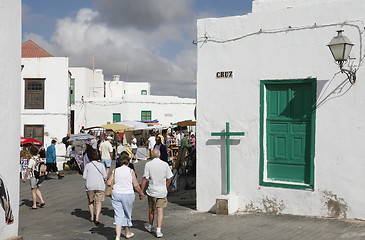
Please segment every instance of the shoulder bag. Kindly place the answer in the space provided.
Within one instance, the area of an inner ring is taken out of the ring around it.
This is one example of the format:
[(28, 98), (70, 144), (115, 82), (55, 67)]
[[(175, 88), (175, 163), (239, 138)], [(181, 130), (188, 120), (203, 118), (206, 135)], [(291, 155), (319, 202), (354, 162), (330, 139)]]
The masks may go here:
[(115, 183), (115, 169), (113, 172), (113, 180), (111, 185), (108, 185), (106, 190), (105, 191), (105, 195), (111, 197), (114, 183)]

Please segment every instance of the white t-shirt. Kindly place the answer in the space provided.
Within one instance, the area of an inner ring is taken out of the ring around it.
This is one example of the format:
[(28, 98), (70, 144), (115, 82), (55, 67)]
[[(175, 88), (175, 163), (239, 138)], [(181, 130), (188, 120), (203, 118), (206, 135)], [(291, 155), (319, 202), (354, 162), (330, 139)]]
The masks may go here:
[(86, 191), (90, 191), (95, 190), (105, 191), (105, 184), (104, 180), (107, 178), (106, 171), (104, 166), (101, 162), (93, 161), (88, 164), (85, 167), (83, 174), (83, 178), (86, 180), (85, 185)]
[(156, 139), (155, 136), (151, 136), (148, 138), (149, 144), (149, 149), (151, 149), (151, 151), (156, 143)]
[(133, 148), (137, 148), (137, 142), (136, 138), (133, 138), (131, 142), (131, 147)]
[(133, 185), (131, 170), (128, 166), (122, 166), (115, 169), (113, 175), (114, 173), (114, 180), (113, 191), (117, 192), (115, 193), (126, 194), (134, 194)]
[(28, 164), (28, 168), (32, 169), (31, 170), (29, 174), (29, 177), (33, 177), (34, 175), (34, 171), (36, 167), (37, 163), (36, 160), (37, 162), (38, 157), (34, 156), (30, 158)]
[(143, 176), (144, 177), (149, 180), (149, 183), (148, 188), (146, 192), (149, 196), (157, 198), (163, 198), (167, 196), (166, 180), (172, 177), (173, 175), (167, 163), (163, 161), (158, 158), (154, 158), (151, 162), (146, 163)]
[(109, 141), (105, 141), (101, 143), (99, 149), (101, 152), (101, 159), (103, 159), (107, 160), (111, 159), (110, 152), (113, 152), (113, 149), (111, 143)]

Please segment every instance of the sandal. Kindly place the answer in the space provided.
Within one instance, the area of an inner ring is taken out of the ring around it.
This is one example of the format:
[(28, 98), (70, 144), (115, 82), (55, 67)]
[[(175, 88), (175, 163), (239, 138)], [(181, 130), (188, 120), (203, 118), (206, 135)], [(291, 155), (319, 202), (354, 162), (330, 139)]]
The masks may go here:
[(37, 207), (33, 208), (35, 207), (30, 207), (31, 210), (37, 210), (38, 208)]
[(134, 233), (131, 233), (125, 236), (127, 240), (128, 239), (129, 239), (133, 237), (134, 235)]
[(90, 222), (94, 222), (94, 218), (92, 216), (89, 220)]
[(40, 206), (42, 209), (45, 205), (45, 203), (41, 203)]
[(100, 219), (95, 219), (95, 224), (100, 224), (102, 223), (98, 220)]

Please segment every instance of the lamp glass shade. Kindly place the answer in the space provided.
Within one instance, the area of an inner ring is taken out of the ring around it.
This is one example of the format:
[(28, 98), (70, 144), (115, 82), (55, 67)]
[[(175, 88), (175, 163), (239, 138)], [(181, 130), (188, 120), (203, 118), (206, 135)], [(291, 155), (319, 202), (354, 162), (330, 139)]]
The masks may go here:
[(329, 46), (331, 52), (336, 62), (337, 61), (346, 61), (348, 58), (350, 53), (353, 46), (354, 45), (344, 44), (335, 44), (337, 45), (333, 45)]
[(345, 36), (342, 34), (343, 30), (339, 30), (338, 33), (338, 35), (331, 40), (331, 41), (327, 46), (329, 47), (332, 54), (336, 62), (337, 61), (347, 61), (348, 58), (354, 44), (352, 44), (350, 40)]

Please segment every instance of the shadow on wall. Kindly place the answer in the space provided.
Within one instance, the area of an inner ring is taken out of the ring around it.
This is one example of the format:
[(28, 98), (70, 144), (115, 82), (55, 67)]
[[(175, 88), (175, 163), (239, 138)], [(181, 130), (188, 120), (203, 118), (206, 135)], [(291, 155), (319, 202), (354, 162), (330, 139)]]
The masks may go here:
[(337, 81), (336, 80), (335, 78), (338, 73), (337, 73), (329, 80), (317, 80), (317, 96), (316, 107), (317, 109), (324, 105), (326, 102), (344, 95), (351, 89), (353, 85), (351, 85), (347, 78), (343, 80), (342, 79)]
[[(221, 168), (221, 195), (226, 194), (227, 179), (226, 174), (226, 144), (225, 137), (221, 135), (220, 139), (208, 139), (206, 142), (206, 146), (212, 146), (216, 145), (220, 146), (221, 152), (220, 150)], [(230, 139), (230, 145), (239, 145), (241, 141), (240, 139)], [(215, 213), (217, 208), (216, 203), (210, 208), (209, 212)]]

